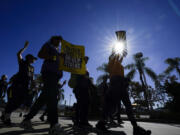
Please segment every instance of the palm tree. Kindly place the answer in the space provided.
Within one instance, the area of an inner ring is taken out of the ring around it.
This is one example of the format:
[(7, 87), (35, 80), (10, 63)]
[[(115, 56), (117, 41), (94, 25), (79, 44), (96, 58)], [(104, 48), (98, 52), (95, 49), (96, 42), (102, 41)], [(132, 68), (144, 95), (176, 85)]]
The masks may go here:
[(142, 86), (139, 82), (131, 81), (129, 84), (129, 92), (130, 98), (131, 96), (136, 104), (137, 99), (138, 100), (142, 100), (142, 97), (143, 99), (141, 92), (142, 94), (143, 90)]
[(109, 76), (108, 69), (107, 70), (108, 64), (107, 63), (103, 63), (101, 66), (97, 67), (98, 72), (99, 71), (102, 71), (104, 73), (98, 77), (96, 81), (97, 84), (100, 84), (103, 80), (104, 77), (108, 77)]
[(174, 57), (176, 58), (169, 58), (165, 60), (165, 63), (169, 65), (165, 71), (166, 74), (170, 74), (173, 70), (177, 70), (176, 71), (179, 75), (180, 78), (180, 58), (178, 57)]
[[(144, 96), (147, 106), (148, 111), (149, 109), (148, 93), (148, 91), (147, 93), (148, 87), (146, 79), (145, 72), (155, 83), (157, 76), (153, 70), (145, 65), (145, 61), (149, 59), (148, 57), (143, 57), (143, 53), (141, 52), (137, 53), (133, 56), (133, 58), (135, 62), (131, 64), (126, 65), (125, 68), (125, 69), (129, 69), (131, 71), (125, 76), (129, 78), (129, 79), (133, 79), (135, 75), (135, 72), (136, 74), (138, 70), (139, 74), (140, 80), (144, 89)], [(152, 110), (152, 107), (151, 108)]]

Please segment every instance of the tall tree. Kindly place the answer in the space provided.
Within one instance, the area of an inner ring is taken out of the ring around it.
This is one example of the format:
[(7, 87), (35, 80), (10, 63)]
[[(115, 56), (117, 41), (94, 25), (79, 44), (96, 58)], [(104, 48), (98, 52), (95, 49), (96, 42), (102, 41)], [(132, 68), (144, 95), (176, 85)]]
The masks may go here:
[(132, 81), (129, 83), (129, 93), (130, 97), (132, 97), (134, 101), (134, 103), (138, 103), (135, 101), (142, 100), (143, 99), (142, 95), (143, 89), (142, 85), (138, 82)]
[(103, 74), (98, 77), (96, 81), (97, 84), (100, 84), (103, 80), (104, 77), (108, 77), (109, 76), (108, 69), (107, 70), (108, 64), (107, 63), (103, 63), (102, 65), (96, 68), (97, 70), (103, 72)]
[(177, 80), (176, 76), (170, 76), (166, 81), (164, 85), (165, 87), (165, 89), (168, 95), (169, 99), (170, 100), (166, 103), (166, 107), (171, 110), (175, 112), (180, 112), (179, 103), (180, 105), (180, 85), (179, 81), (178, 83)]
[(176, 71), (179, 75), (180, 78), (180, 58), (178, 57), (174, 57), (176, 58), (169, 58), (165, 60), (165, 63), (169, 65), (168, 66), (166, 70), (165, 71), (166, 74), (170, 74), (173, 70), (177, 70)]
[(166, 74), (162, 73), (157, 76), (157, 80), (155, 84), (156, 91), (156, 95), (158, 99), (158, 105), (161, 105), (159, 106), (164, 107), (167, 101), (167, 92), (166, 92), (164, 84), (165, 82), (168, 78), (168, 76)]
[(148, 57), (143, 57), (143, 53), (142, 52), (138, 52), (140, 53), (136, 53), (133, 57), (134, 61), (134, 63), (126, 65), (125, 68), (125, 69), (129, 69), (130, 71), (126, 76), (131, 79), (133, 79), (135, 75), (137, 72), (138, 70), (140, 80), (143, 87), (144, 96), (147, 106), (148, 111), (149, 109), (149, 103), (148, 98), (149, 100), (148, 96), (149, 98), (148, 92), (149, 94), (148, 89), (148, 87), (146, 79), (145, 72), (155, 83), (157, 76), (153, 70), (145, 65), (145, 61), (149, 59)]

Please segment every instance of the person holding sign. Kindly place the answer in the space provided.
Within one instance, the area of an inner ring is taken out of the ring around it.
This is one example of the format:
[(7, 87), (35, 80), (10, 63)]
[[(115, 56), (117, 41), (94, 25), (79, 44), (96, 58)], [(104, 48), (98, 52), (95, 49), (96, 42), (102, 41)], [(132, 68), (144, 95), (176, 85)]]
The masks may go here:
[[(58, 91), (57, 98), (59, 102), (60, 98), (62, 98), (62, 92), (61, 94), (62, 90), (61, 92), (63, 86), (66, 84), (66, 80), (61, 84), (60, 82), (58, 85)], [(48, 114), (48, 109), (46, 108), (45, 112), (39, 117), (41, 121), (44, 121), (44, 116)]]
[(69, 72), (73, 74), (85, 74), (86, 70), (84, 58), (85, 56), (85, 50), (84, 46), (76, 45), (75, 45), (64, 40), (62, 40), (61, 45), (61, 52), (67, 55), (64, 55), (64, 57), (61, 57), (60, 61), (60, 65), (59, 69), (65, 71)]
[[(76, 85), (74, 89), (73, 90), (73, 94), (74, 92), (77, 102), (77, 104), (75, 110), (75, 116), (74, 127), (86, 128), (90, 128), (93, 127), (89, 124), (88, 119), (88, 112), (90, 96), (90, 91), (89, 93), (90, 88), (92, 85), (92, 83), (90, 79), (88, 70), (86, 68), (86, 73), (82, 75), (78, 74), (75, 75), (76, 79)], [(89, 59), (89, 57), (85, 56), (85, 63), (86, 65)]]
[[(128, 92), (129, 79), (124, 77), (124, 67), (122, 64), (123, 59), (127, 54), (127, 50), (122, 50), (121, 54), (119, 53), (113, 52), (112, 55), (110, 55), (107, 69), (109, 73), (110, 79), (110, 86), (107, 94), (106, 94), (104, 107), (103, 108), (103, 112), (102, 119), (96, 124), (96, 128), (104, 132), (109, 132), (106, 127), (106, 124), (105, 119), (111, 114), (109, 114), (114, 107), (121, 101), (122, 101), (126, 108), (126, 111), (129, 119), (133, 127), (133, 135), (150, 135), (151, 133), (151, 131), (147, 131), (141, 127), (137, 125), (137, 123), (134, 117), (134, 116), (130, 100)], [(125, 38), (125, 35), (120, 33), (119, 35), (122, 35), (123, 38)], [(118, 37), (119, 40), (122, 38), (120, 37), (122, 36)], [(125, 31), (121, 32), (124, 33), (124, 32)]]
[(38, 54), (38, 57), (44, 60), (41, 71), (44, 87), (41, 94), (37, 100), (32, 107), (30, 111), (21, 124), (22, 127), (26, 129), (30, 129), (32, 128), (31, 121), (30, 121), (37, 113), (42, 106), (46, 105), (47, 107), (48, 116), (48, 120), (50, 124), (50, 128), (49, 133), (51, 135), (55, 135), (62, 134), (63, 131), (58, 123), (57, 105), (58, 101), (57, 97), (58, 91), (58, 83), (60, 79), (63, 75), (61, 70), (59, 70), (60, 57), (62, 56), (63, 58), (63, 54), (58, 51), (59, 50), (60, 42), (62, 41), (62, 37), (60, 36), (52, 36), (49, 42), (45, 43), (40, 50)]

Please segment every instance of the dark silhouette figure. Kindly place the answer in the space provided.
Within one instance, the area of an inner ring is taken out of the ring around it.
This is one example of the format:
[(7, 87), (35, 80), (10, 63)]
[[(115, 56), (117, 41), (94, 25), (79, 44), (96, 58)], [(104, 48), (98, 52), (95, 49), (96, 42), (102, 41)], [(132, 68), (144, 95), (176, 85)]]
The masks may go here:
[[(58, 87), (58, 92), (57, 97), (58, 101), (59, 101), (61, 97), (61, 93), (60, 89), (66, 84), (66, 80), (62, 83), (64, 84), (60, 84), (59, 82)], [(48, 111), (47, 106), (43, 114), (39, 117), (41, 121), (44, 121), (44, 116), (48, 114)]]
[(3, 99), (4, 98), (7, 91), (7, 84), (8, 86), (7, 80), (7, 76), (6, 75), (2, 75), (0, 81), (0, 100), (2, 98)]
[[(22, 111), (19, 115), (19, 117), (23, 117), (21, 116), (25, 117), (27, 112), (29, 111), (33, 103), (33, 100), (37, 93), (37, 91), (35, 87), (34, 82), (33, 82), (29, 91), (28, 94), (27, 98), (25, 100), (24, 104), (21, 106), (22, 110)], [(25, 112), (24, 116), (23, 113), (23, 112)]]
[(34, 71), (34, 67), (31, 65), (37, 58), (30, 54), (26, 55), (25, 60), (23, 59), (21, 55), (24, 50), (28, 47), (29, 42), (27, 41), (26, 40), (24, 47), (17, 53), (19, 68), (18, 74), (17, 72), (16, 77), (12, 83), (12, 96), (11, 100), (9, 100), (5, 108), (5, 113), (4, 111), (2, 117), (4, 124), (9, 125), (11, 124), (10, 117), (11, 113), (23, 104), (28, 97), (28, 93), (32, 82), (33, 80)]
[(108, 71), (110, 75), (110, 86), (107, 94), (106, 94), (104, 107), (103, 108), (103, 112), (102, 119), (96, 124), (96, 128), (104, 132), (109, 132), (106, 127), (106, 124), (105, 119), (111, 114), (109, 114), (114, 107), (121, 101), (122, 101), (126, 108), (126, 110), (129, 120), (130, 120), (133, 127), (133, 131), (134, 135), (145, 135), (140, 133), (142, 132), (140, 131), (144, 131), (144, 133), (148, 133), (149, 134), (151, 132), (147, 132), (142, 128), (138, 126), (133, 114), (131, 103), (129, 97), (128, 91), (127, 90), (129, 81), (124, 76), (124, 68), (121, 63), (122, 63), (123, 57), (120, 57), (120, 55), (112, 54), (114, 55), (110, 56), (108, 66)]
[(98, 93), (97, 93), (100, 99), (100, 109), (101, 111), (103, 107), (105, 102), (105, 96), (109, 88), (107, 81), (108, 80), (108, 76), (104, 76), (103, 79), (102, 83), (98, 86)]
[(123, 122), (121, 118), (121, 114), (120, 116), (121, 112), (121, 101), (117, 103), (116, 110), (116, 112), (113, 116), (113, 120), (115, 116), (116, 117), (118, 124), (123, 124)]
[[(107, 110), (109, 111), (108, 115), (109, 113), (109, 116), (107, 116), (106, 120), (106, 124), (107, 122), (109, 127), (114, 126), (120, 126), (122, 125), (119, 125), (123, 123), (120, 116), (121, 107), (121, 103), (119, 102), (118, 101), (112, 110)], [(109, 77), (110, 76), (106, 75), (103, 78), (103, 80), (101, 84), (99, 85), (98, 90), (98, 95), (100, 99), (100, 109), (102, 112), (103, 105), (104, 107), (106, 100), (105, 102), (106, 98), (105, 99), (106, 95), (107, 94), (108, 94), (109, 87), (109, 83), (107, 81)], [(114, 120), (114, 117), (116, 117), (116, 118), (118, 122), (117, 124)]]
[(14, 74), (9, 80), (8, 85), (9, 83), (9, 87), (7, 89), (7, 99), (9, 103), (11, 99), (13, 95), (12, 96), (13, 91), (12, 93), (13, 87), (13, 85), (12, 85), (16, 78), (17, 74)]
[[(84, 75), (76, 75), (76, 86), (73, 90), (74, 93), (77, 101), (77, 103), (75, 107), (75, 117), (73, 121), (74, 121), (74, 126), (77, 127), (85, 128), (89, 128), (93, 127), (89, 124), (88, 119), (88, 113), (89, 109), (90, 97), (89, 88), (90, 88), (92, 84), (89, 76), (89, 73), (86, 69), (86, 74)], [(86, 55), (85, 60), (86, 65), (89, 59)]]
[(62, 131), (58, 123), (57, 103), (58, 103), (57, 97), (58, 89), (58, 83), (60, 79), (63, 75), (63, 72), (59, 70), (60, 58), (60, 57), (64, 55), (58, 51), (58, 47), (60, 46), (60, 42), (62, 41), (62, 37), (60, 36), (52, 36), (49, 42), (45, 43), (38, 53), (38, 57), (44, 60), (41, 71), (43, 82), (44, 86), (42, 92), (36, 101), (33, 105), (30, 111), (25, 118), (21, 124), (23, 128), (28, 128), (26, 129), (32, 128), (31, 122), (30, 120), (35, 116), (42, 106), (46, 105), (47, 107), (48, 116), (48, 120), (50, 124), (50, 127), (49, 134), (57, 134)]

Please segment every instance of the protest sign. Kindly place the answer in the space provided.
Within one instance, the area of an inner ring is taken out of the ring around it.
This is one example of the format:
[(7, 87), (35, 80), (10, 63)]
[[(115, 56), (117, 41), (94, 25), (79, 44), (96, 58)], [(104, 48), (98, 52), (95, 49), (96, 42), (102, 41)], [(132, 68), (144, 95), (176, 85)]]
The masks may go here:
[(84, 58), (85, 54), (85, 50), (84, 46), (74, 45), (64, 40), (62, 40), (61, 45), (61, 52), (65, 54), (65, 56), (60, 58), (60, 65), (59, 69), (62, 70), (73, 73), (74, 74), (85, 74), (86, 70), (86, 68)]

